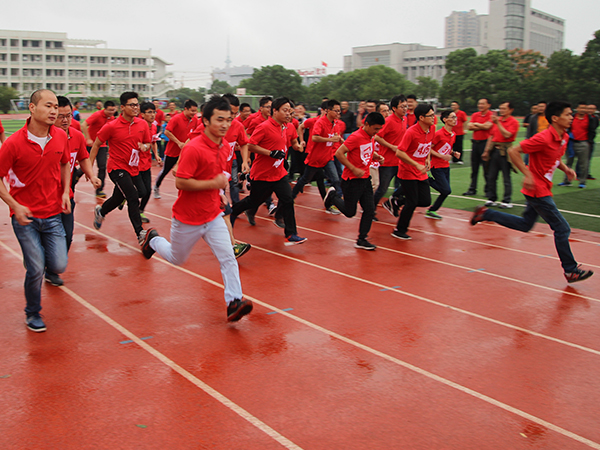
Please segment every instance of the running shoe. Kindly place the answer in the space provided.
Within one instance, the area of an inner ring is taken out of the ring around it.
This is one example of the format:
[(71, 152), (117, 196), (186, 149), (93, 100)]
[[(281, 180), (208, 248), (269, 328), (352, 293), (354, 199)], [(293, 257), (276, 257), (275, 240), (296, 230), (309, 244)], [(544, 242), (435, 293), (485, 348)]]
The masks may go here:
[(559, 182), (558, 186), (571, 186), (572, 184), (572, 183), (568, 181), (564, 181), (560, 183)]
[(121, 204), (118, 207), (119, 210), (123, 210), (124, 205), (126, 204), (126, 200), (123, 200)]
[(99, 190), (100, 191), (96, 191), (96, 198), (106, 198), (106, 194), (103, 191)]
[(498, 203), (494, 201), (489, 200), (485, 202), (484, 206), (489, 207), (493, 207), (498, 206)]
[(251, 245), (247, 243), (237, 243), (233, 246), (234, 254), (236, 259), (239, 258), (251, 249)]
[(326, 210), (333, 206), (333, 200), (337, 194), (336, 195), (336, 191), (334, 187), (330, 187), (327, 191), (326, 195), (324, 199), (324, 205)]
[(476, 195), (476, 191), (472, 190), (471, 191), (470, 189), (461, 195), (466, 196), (472, 196)]
[(44, 277), (45, 281), (51, 284), (52, 286), (59, 287), (64, 285), (64, 281), (57, 274), (46, 272)]
[(245, 211), (245, 214), (247, 218), (248, 222), (251, 226), (255, 226), (256, 224), (255, 217), (256, 216), (248, 211)]
[(425, 217), (428, 218), (437, 220), (441, 220), (442, 218), (441, 214), (440, 216), (436, 211), (429, 211), (429, 210), (425, 213)]
[(28, 329), (35, 332), (42, 332), (46, 331), (46, 326), (41, 317), (40, 313), (37, 313), (26, 316), (25, 323)]
[(327, 210), (326, 208), (326, 213), (334, 215), (338, 215), (342, 213), (341, 212), (338, 208), (334, 206), (330, 206)]
[(104, 216), (103, 216), (101, 211), (102, 207), (98, 204), (95, 208), (95, 212), (93, 225), (96, 230), (100, 229), (104, 220)]
[(355, 244), (354, 247), (358, 249), (371, 250), (375, 250), (377, 247), (366, 239), (358, 239)]
[(276, 205), (272, 203), (268, 206), (268, 212), (269, 216), (273, 216), (276, 213), (277, 209), (277, 205)]
[(584, 189), (582, 188), (586, 188), (586, 184), (582, 183), (577, 187)]
[(149, 223), (150, 221), (145, 215), (143, 212), (141, 213), (140, 214), (140, 215), (142, 223)]
[(283, 229), (285, 228), (285, 223), (283, 219), (281, 218), (276, 218), (273, 222), (276, 227)]
[(161, 195), (160, 194), (159, 189), (158, 187), (154, 187), (153, 190), (153, 195), (155, 199), (161, 199)]
[(568, 273), (566, 272), (564, 273), (566, 280), (567, 278), (568, 283), (573, 283), (575, 282), (584, 280), (592, 276), (594, 272), (590, 270), (584, 270), (580, 269), (581, 265), (580, 265), (574, 270), (576, 271)]
[(484, 214), (487, 209), (485, 206), (477, 206), (474, 211), (474, 213), (472, 217), (470, 222), (473, 226), (480, 222), (484, 221), (484, 217), (483, 219)]
[(397, 230), (394, 230), (390, 235), (394, 237), (403, 240), (408, 240), (412, 239), (411, 236), (410, 236), (405, 233), (401, 232)]
[(253, 303), (249, 300), (240, 299), (236, 299), (228, 304), (227, 309), (227, 322), (234, 322), (240, 320), (244, 316), (248, 314), (252, 311), (253, 307)]
[(299, 235), (292, 235), (288, 237), (287, 237), (284, 245), (287, 246), (295, 245), (303, 243), (307, 240), (307, 238), (298, 236)]
[(393, 216), (394, 216), (394, 211), (392, 203), (391, 198), (387, 198), (382, 204), (382, 207), (387, 211)]
[(499, 205), (500, 208), (505, 209), (509, 209), (513, 208), (513, 204), (512, 203), (502, 202)]
[(146, 259), (150, 259), (156, 251), (149, 245), (152, 239), (159, 236), (158, 232), (153, 228), (147, 230), (143, 230), (138, 237), (139, 242), (142, 248), (142, 254)]

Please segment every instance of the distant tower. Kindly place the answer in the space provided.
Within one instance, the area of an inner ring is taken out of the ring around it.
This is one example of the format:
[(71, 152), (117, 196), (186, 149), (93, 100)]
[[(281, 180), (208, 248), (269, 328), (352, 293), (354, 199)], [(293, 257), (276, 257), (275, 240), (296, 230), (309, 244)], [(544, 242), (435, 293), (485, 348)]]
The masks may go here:
[(225, 62), (225, 68), (227, 72), (228, 73), (229, 73), (230, 63), (231, 63), (230, 56), (230, 40), (228, 35), (227, 42), (227, 56)]

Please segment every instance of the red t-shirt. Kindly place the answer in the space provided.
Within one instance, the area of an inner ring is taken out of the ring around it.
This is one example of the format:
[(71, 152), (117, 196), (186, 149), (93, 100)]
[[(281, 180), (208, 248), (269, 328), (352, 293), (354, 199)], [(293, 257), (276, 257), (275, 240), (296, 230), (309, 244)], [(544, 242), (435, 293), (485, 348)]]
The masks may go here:
[[(386, 122), (384, 126), (378, 134), (381, 137), (387, 142), (393, 145), (398, 146), (401, 142), (403, 137), (406, 132), (406, 121), (405, 117), (399, 118), (394, 114), (392, 114), (386, 118)], [(382, 165), (384, 167), (394, 167), (398, 165), (398, 158), (394, 151), (380, 144), (378, 153), (385, 159)]]
[(268, 116), (267, 118), (263, 117), (259, 110), (258, 115), (257, 115), (251, 120), (246, 128), (246, 132), (251, 136), (258, 125), (259, 125), (268, 120)]
[(108, 173), (118, 169), (127, 171), (131, 176), (135, 176), (139, 174), (139, 167), (140, 157), (139, 142), (147, 144), (152, 142), (149, 127), (145, 120), (135, 117), (131, 123), (125, 120), (121, 114), (118, 119), (107, 124), (98, 134), (98, 138), (109, 143), (110, 151), (110, 155), (108, 159), (107, 168)]
[[(177, 170), (176, 176), (184, 179), (207, 180), (213, 179), (218, 175), (225, 172), (230, 147), (227, 142), (223, 139), (220, 145), (216, 144), (203, 132), (201, 135), (191, 140), (182, 150)], [(178, 197), (172, 206), (173, 217), (183, 223), (190, 225), (200, 225), (210, 222), (221, 214), (220, 189), (215, 189), (196, 191), (187, 191), (179, 190)]]
[[(479, 112), (473, 113), (471, 117), (471, 123), (480, 123), (482, 124), (487, 122), (491, 122), (492, 112), (488, 110), (488, 112), (484, 115)], [(472, 140), (487, 140), (491, 134), (491, 130), (477, 130), (473, 132)]]
[(563, 133), (562, 137), (558, 135), (557, 131), (552, 126), (547, 129), (520, 143), (521, 148), (523, 152), (530, 155), (529, 162), (529, 169), (534, 179), (535, 183), (534, 189), (527, 189), (523, 188), (521, 192), (526, 195), (533, 197), (539, 197), (552, 196), (552, 178), (555, 171), (560, 164), (560, 160), (566, 150), (569, 137), (567, 133)]
[(0, 120), (0, 133), (4, 133), (4, 129)]
[(260, 110), (251, 114), (242, 122), (244, 127), (246, 130), (247, 131), (250, 124), (256, 117), (261, 115), (261, 111)]
[(457, 122), (455, 126), (454, 126), (452, 130), (457, 136), (466, 134), (465, 133), (464, 128), (464, 124), (468, 119), (468, 118), (465, 112), (461, 110), (459, 110), (455, 112), (455, 113), (457, 117)]
[[(190, 134), (198, 125), (198, 119), (195, 114), (190, 120), (186, 118), (185, 114), (181, 113), (172, 118), (167, 125), (166, 130), (170, 131), (178, 140), (184, 143), (188, 140)], [(177, 157), (181, 154), (181, 149), (173, 140), (169, 140), (165, 150), (165, 156), (173, 157)]]
[[(451, 154), (452, 150), (455, 140), (455, 136), (456, 136), (454, 132), (449, 133), (445, 127), (443, 127), (435, 133), (432, 143), (432, 149), (439, 153), (443, 155), (447, 155)], [(432, 154), (431, 159), (431, 168), (445, 168), (449, 167), (449, 161), (446, 161)]]
[(501, 118), (499, 120), (502, 125), (505, 129), (511, 133), (511, 135), (509, 138), (505, 138), (500, 131), (497, 125), (495, 123), (490, 131), (491, 131), (492, 142), (504, 143), (513, 142), (515, 140), (520, 126), (518, 121), (512, 116), (510, 116), (505, 119)]
[(79, 131), (81, 131), (81, 126), (79, 122), (79, 121), (73, 119), (72, 118), (70, 127), (75, 129)]
[(417, 121), (416, 117), (414, 113), (415, 112), (408, 112), (408, 110), (405, 116), (405, 120), (407, 129), (414, 125)]
[(240, 122), (240, 124), (244, 125), (243, 124), (243, 121), (241, 116), (239, 115), (237, 116), (232, 120)]
[[(227, 158), (227, 165), (226, 170), (229, 175), (231, 174), (233, 161), (236, 149), (248, 143), (247, 135), (241, 121), (235, 121), (235, 118), (231, 123), (230, 127), (225, 135), (225, 139), (231, 148)], [(199, 124), (196, 128), (189, 136), (190, 141), (195, 138), (204, 134), (205, 126), (201, 120)]]
[(326, 138), (330, 138), (334, 136), (336, 132), (336, 121), (330, 122), (327, 116), (321, 116), (316, 122), (312, 128), (309, 139), (312, 143), (311, 149), (305, 161), (308, 166), (321, 168), (326, 166), (326, 164), (333, 159), (332, 147), (334, 143), (332, 142), (314, 142), (312, 139), (313, 136), (320, 136)]
[[(350, 135), (343, 144), (348, 148), (346, 155), (349, 162), (354, 166), (364, 171), (364, 173), (361, 179), (367, 179), (370, 175), (369, 166), (371, 165), (374, 149), (374, 145), (373, 137), (370, 136), (365, 132), (363, 127), (362, 127)], [(342, 179), (347, 180), (360, 178), (355, 175), (345, 166), (342, 175)]]
[[(281, 126), (271, 117), (256, 128), (250, 139), (249, 143), (253, 145), (257, 145), (271, 151), (276, 150), (281, 150), (287, 154), (287, 147), (286, 143), (287, 137), (287, 126)], [(253, 180), (268, 181), (278, 181), (284, 177), (287, 173), (283, 164), (285, 159), (274, 159), (269, 156), (256, 153), (254, 161), (252, 165), (250, 175)]]
[(578, 118), (575, 114), (571, 127), (571, 131), (573, 134), (573, 139), (577, 141), (588, 141), (589, 125), (589, 116), (586, 114), (583, 119)]
[[(146, 171), (151, 169), (152, 165), (152, 150), (151, 148), (147, 151), (140, 151), (139, 158), (139, 163), (138, 167), (140, 172)], [(159, 137), (157, 131), (157, 127), (155, 123), (149, 124), (144, 119), (144, 122), (148, 125), (151, 138), (151, 141), (153, 144), (158, 141)]]
[[(433, 124), (426, 133), (418, 123), (408, 129), (405, 134), (400, 145), (398, 146), (399, 150), (403, 151), (412, 159), (420, 164), (425, 165), (430, 151), (435, 132), (435, 127)], [(398, 178), (408, 180), (426, 180), (428, 177), (427, 173), (422, 173), (414, 166), (407, 164), (401, 160), (398, 169)]]
[[(89, 158), (89, 154), (87, 150), (86, 144), (86, 140), (84, 136), (81, 132), (76, 130), (73, 127), (69, 127), (68, 142), (70, 157), (70, 165), (71, 177), (73, 176), (74, 168), (76, 162), (80, 162), (85, 159)], [(72, 187), (70, 190), (70, 198), (74, 198), (74, 193)]]
[[(6, 177), (11, 196), (20, 204), (29, 208), (34, 218), (45, 219), (62, 212), (62, 194), (64, 190), (61, 181), (61, 164), (69, 164), (69, 147), (67, 134), (60, 128), (53, 126), (49, 127), (49, 139), (43, 151), (39, 145), (28, 138), (28, 126), (32, 118), (28, 118), (25, 126), (10, 136), (0, 148), (0, 180)], [(11, 210), (9, 214), (13, 215), (15, 211)]]
[(163, 111), (157, 108), (155, 118), (155, 123), (157, 126), (158, 129), (162, 123), (165, 119), (165, 115)]
[(317, 116), (305, 120), (302, 124), (304, 128), (305, 129), (309, 130), (309, 135), (308, 139), (306, 143), (305, 152), (308, 156), (314, 144), (312, 140), (313, 128), (317, 122), (321, 117), (322, 116)]
[[(341, 120), (336, 120), (335, 123), (334, 131), (341, 136), (343, 136), (345, 132), (346, 128), (346, 124)], [(332, 160), (334, 156), (337, 149), (344, 143), (340, 141), (338, 142), (334, 142), (332, 148)]]
[(292, 141), (298, 137), (297, 128), (298, 125), (296, 125), (292, 122), (286, 124), (286, 147), (289, 148), (292, 146)]
[[(95, 142), (97, 135), (104, 125), (115, 120), (114, 114), (107, 118), (104, 110), (99, 110), (89, 116), (85, 121), (88, 126), (88, 134), (91, 140)], [(106, 142), (104, 142), (100, 145), (106, 146)]]

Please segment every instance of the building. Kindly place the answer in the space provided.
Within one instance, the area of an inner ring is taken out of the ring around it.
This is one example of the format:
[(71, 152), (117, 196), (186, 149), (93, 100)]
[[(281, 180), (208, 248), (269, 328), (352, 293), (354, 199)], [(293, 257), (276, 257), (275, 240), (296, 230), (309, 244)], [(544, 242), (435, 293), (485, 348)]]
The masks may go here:
[(462, 48), (475, 47), (480, 45), (480, 28), (481, 16), (478, 16), (474, 9), (468, 12), (464, 11), (453, 11), (445, 20), (445, 48)]
[(226, 60), (226, 67), (221, 69), (214, 69), (212, 73), (212, 81), (218, 80), (227, 82), (230, 86), (235, 87), (239, 85), (242, 80), (246, 79), (251, 78), (254, 72), (254, 68), (247, 65), (230, 67)]
[[(405, 75), (408, 80), (417, 83), (417, 76), (430, 77), (441, 82), (446, 72), (445, 63), (447, 56), (456, 49), (446, 48), (440, 48), (413, 43), (409, 44), (397, 43), (356, 47), (352, 48), (352, 55), (344, 56), (344, 71), (348, 72), (357, 69), (362, 69), (378, 65), (384, 65), (392, 68)], [(474, 47), (479, 54), (487, 53), (487, 48), (479, 46)]]
[(453, 48), (461, 48), (472, 47), (474, 40), (468, 41), (469, 37), (474, 38), (475, 27), (479, 27), (478, 38), (478, 44), (492, 49), (504, 49), (511, 50), (517, 48), (538, 51), (547, 57), (563, 48), (565, 20), (531, 8), (531, 0), (489, 0), (489, 15), (477, 15), (473, 9), (469, 13), (456, 11), (446, 18), (446, 32), (445, 37), (446, 47)]
[(172, 75), (166, 68), (171, 64), (158, 57), (152, 56), (150, 50), (134, 50), (108, 49), (106, 41), (69, 39), (66, 33), (0, 30), (0, 86), (10, 86), (26, 97), (34, 90), (42, 88), (50, 89), (61, 95), (69, 94), (84, 97), (116, 97), (125, 91), (135, 91), (144, 97), (161, 97), (172, 88), (171, 81)]

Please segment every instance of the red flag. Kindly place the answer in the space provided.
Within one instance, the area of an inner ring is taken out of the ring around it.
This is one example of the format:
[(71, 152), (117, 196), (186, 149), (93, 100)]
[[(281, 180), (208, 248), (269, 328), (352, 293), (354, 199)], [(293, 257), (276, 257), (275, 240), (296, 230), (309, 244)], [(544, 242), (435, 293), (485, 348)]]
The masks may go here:
[(327, 63), (322, 61), (322, 65), (325, 67), (328, 67), (328, 64)]

